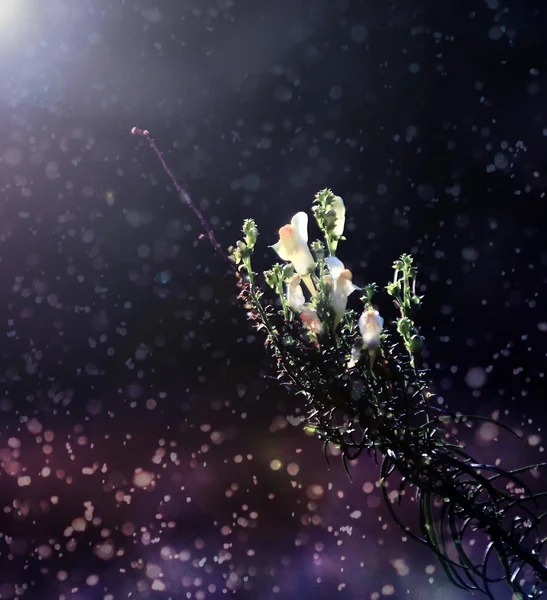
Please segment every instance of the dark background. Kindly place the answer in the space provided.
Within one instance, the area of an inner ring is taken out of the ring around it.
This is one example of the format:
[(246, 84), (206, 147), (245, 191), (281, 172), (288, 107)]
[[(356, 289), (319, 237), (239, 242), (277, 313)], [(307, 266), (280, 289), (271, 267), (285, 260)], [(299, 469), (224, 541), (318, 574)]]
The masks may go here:
[(320, 442), (286, 421), (299, 403), (268, 378), (276, 374), (259, 338), (245, 320), (234, 279), (206, 241), (199, 241), (200, 223), (179, 198), (146, 142), (129, 134), (132, 126), (149, 129), (179, 180), (214, 227), (224, 248), (237, 240), (243, 217), (255, 217), (261, 233), (256, 269), (266, 269), (277, 257), (266, 247), (277, 240), (277, 229), (299, 210), (309, 210), (314, 193), (327, 186), (344, 198), (348, 213), (346, 240), (338, 252), (359, 284), (388, 282), (392, 262), (402, 251), (415, 254), (426, 299), (420, 322), (439, 403), (464, 412), (498, 414), (530, 443), (517, 443), (482, 427), (472, 431), (468, 440), (480, 460), (541, 461), (545, 404), (546, 268), (545, 219), (547, 115), (546, 8), (534, 0), (443, 1), (315, 0), (157, 0), (4, 0), (0, 6), (0, 312), (2, 327), (0, 412), (0, 597), (37, 599), (206, 598), (236, 592), (236, 598), (341, 599), (415, 598), (452, 600), (468, 597), (448, 584), (434, 557), (412, 541), (402, 541), (380, 500), (377, 468), (364, 457), (353, 467), (353, 485), (335, 456), (328, 472)]

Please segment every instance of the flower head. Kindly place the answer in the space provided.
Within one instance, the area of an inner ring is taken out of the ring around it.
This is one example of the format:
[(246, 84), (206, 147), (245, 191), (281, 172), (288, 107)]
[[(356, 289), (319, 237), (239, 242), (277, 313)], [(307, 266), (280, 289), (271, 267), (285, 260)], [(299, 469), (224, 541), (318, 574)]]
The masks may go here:
[(384, 320), (374, 308), (370, 307), (361, 314), (359, 321), (359, 329), (365, 345), (371, 349), (379, 347), (380, 336), (383, 326)]
[(308, 246), (308, 215), (304, 212), (300, 212), (293, 216), (291, 223), (280, 228), (279, 233), (279, 242), (272, 246), (282, 260), (289, 261), (292, 263), (297, 273), (303, 275), (307, 274), (314, 269), (315, 263)]
[(308, 246), (308, 215), (304, 212), (299, 212), (291, 218), (291, 223), (280, 228), (279, 233), (279, 242), (272, 246), (282, 260), (290, 261), (297, 273), (303, 275), (303, 280), (312, 295), (316, 294), (315, 287), (311, 278), (310, 273), (315, 269), (315, 262)]

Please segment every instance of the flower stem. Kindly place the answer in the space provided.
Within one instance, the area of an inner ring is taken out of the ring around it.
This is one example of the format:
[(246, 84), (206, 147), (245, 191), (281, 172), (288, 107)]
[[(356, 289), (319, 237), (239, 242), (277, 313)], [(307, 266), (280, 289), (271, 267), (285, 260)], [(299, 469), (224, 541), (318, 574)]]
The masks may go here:
[[(148, 130), (142, 130), (134, 126), (131, 131), (132, 135), (138, 135), (145, 138), (148, 142), (150, 147), (154, 152), (160, 161), (164, 170), (171, 180), (176, 189), (184, 200), (197, 216), (206, 232), (208, 238), (214, 249), (222, 258), (228, 262), (233, 270), (237, 272), (237, 268), (218, 242), (211, 227), (209, 225), (201, 212), (193, 202), (191, 198), (184, 188), (179, 184), (174, 175), (166, 163), (162, 154)], [(203, 239), (203, 234), (199, 239)]]

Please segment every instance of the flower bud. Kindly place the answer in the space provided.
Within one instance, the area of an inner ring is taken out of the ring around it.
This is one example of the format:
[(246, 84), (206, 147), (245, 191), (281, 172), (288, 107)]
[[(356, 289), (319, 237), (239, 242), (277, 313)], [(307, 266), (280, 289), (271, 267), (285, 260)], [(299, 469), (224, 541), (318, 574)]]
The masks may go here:
[(285, 281), (292, 278), (295, 273), (294, 268), (290, 263), (283, 266), (282, 275), (282, 280)]
[(245, 219), (243, 226), (243, 232), (246, 237), (246, 241), (249, 248), (253, 248), (256, 242), (258, 235), (258, 230), (255, 223), (252, 219)]
[(322, 242), (318, 240), (317, 240), (312, 243), (311, 247), (312, 251), (314, 254), (317, 261), (319, 262), (323, 260), (325, 253), (325, 248)]
[(397, 325), (398, 332), (405, 338), (410, 335), (411, 331), (414, 327), (413, 323), (411, 319), (405, 317), (398, 320)]
[(414, 354), (420, 353), (424, 346), (423, 339), (420, 335), (414, 334), (408, 343), (408, 348), (411, 353)]

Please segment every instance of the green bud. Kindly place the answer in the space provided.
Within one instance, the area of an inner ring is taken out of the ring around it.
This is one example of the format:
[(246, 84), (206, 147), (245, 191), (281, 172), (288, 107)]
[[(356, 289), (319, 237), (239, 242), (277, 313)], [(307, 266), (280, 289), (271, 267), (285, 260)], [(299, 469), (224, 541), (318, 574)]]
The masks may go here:
[(237, 252), (238, 252), (241, 260), (245, 260), (246, 258), (250, 257), (252, 252), (250, 248), (242, 241), (238, 241), (236, 244), (237, 248)]
[(253, 248), (256, 242), (258, 235), (258, 230), (255, 223), (253, 219), (245, 219), (242, 230), (245, 235), (247, 244), (249, 248)]
[(419, 335), (418, 334), (414, 334), (408, 343), (408, 348), (411, 353), (415, 354), (421, 352), (424, 346), (423, 338)]
[(369, 283), (371, 284), (367, 284), (364, 288), (365, 295), (361, 297), (361, 301), (366, 305), (371, 305), (372, 303), (372, 299), (377, 290), (377, 285), (374, 283)]
[(272, 288), (275, 289), (276, 286), (278, 281), (278, 277), (274, 270), (269, 270), (264, 272), (264, 276), (267, 284)]
[(402, 263), (404, 267), (407, 272), (410, 272), (411, 266), (412, 268), (413, 259), (411, 255), (407, 254), (403, 254), (402, 256), (401, 254), (400, 260)]
[(325, 247), (324, 245), (321, 241), (317, 240), (311, 244), (311, 248), (313, 252), (315, 255), (317, 261), (321, 261), (324, 257), (325, 253)]
[(285, 281), (292, 278), (295, 273), (293, 265), (289, 263), (283, 266), (281, 276), (283, 281)]
[(238, 249), (232, 246), (231, 245), (228, 249), (228, 253), (230, 257), (234, 262), (237, 266), (241, 261), (241, 257)]
[(405, 317), (401, 318), (397, 321), (397, 328), (399, 333), (405, 338), (409, 336), (411, 332), (414, 327), (414, 325), (411, 319)]
[(315, 195), (314, 203), (325, 208), (330, 203), (331, 203), (335, 196), (333, 192), (329, 189), (324, 189), (320, 191)]
[(393, 296), (399, 296), (400, 287), (399, 283), (397, 283), (391, 282), (387, 284), (386, 289), (387, 293)]

